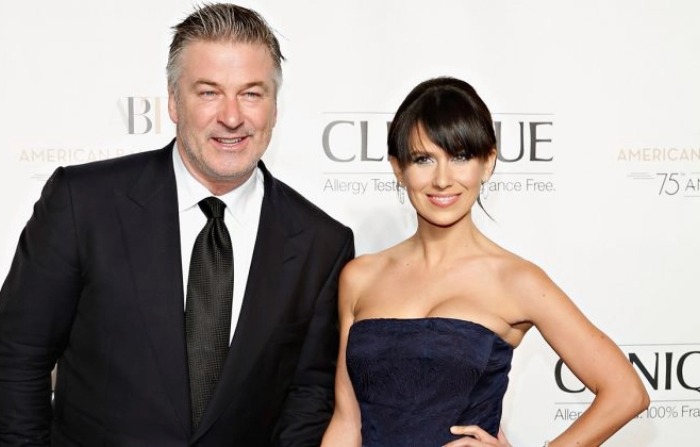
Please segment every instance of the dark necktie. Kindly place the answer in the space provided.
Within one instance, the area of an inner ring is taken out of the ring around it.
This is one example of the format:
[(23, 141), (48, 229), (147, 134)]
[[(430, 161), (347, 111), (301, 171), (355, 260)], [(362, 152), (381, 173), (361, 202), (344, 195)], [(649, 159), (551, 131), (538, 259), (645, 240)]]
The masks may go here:
[(197, 427), (219, 379), (222, 368), (229, 346), (234, 273), (233, 268), (233, 253), (230, 237), (223, 218), (226, 205), (220, 200), (214, 197), (210, 197), (199, 202), (199, 206), (207, 218), (207, 222), (195, 241), (192, 254), (188, 279), (186, 305), (186, 334), (193, 430)]

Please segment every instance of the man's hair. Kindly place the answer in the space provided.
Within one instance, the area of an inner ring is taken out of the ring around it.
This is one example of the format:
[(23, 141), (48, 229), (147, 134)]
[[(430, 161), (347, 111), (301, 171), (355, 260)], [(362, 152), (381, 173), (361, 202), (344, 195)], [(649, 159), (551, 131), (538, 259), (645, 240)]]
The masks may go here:
[(181, 69), (181, 53), (187, 45), (195, 41), (244, 43), (251, 44), (260, 44), (266, 47), (273, 61), (275, 68), (275, 87), (278, 92), (282, 79), (281, 61), (285, 60), (281, 52), (279, 43), (273, 31), (263, 17), (255, 11), (234, 4), (222, 3), (205, 4), (197, 9), (180, 23), (172, 28), (174, 33), (170, 48), (166, 70), (167, 74), (168, 90), (175, 92)]

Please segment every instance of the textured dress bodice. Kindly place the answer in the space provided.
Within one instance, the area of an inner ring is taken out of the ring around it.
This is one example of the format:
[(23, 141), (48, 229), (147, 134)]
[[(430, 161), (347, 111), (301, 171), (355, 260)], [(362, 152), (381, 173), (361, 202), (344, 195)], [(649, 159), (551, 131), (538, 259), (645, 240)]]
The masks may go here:
[(361, 410), (363, 447), (436, 447), (458, 438), (449, 432), (451, 425), (477, 425), (495, 436), (500, 424), (503, 397), (507, 387), (513, 348), (496, 334), (483, 326), (464, 320), (432, 317), (411, 319), (366, 319), (355, 322), (350, 328), (346, 357), (348, 370)]

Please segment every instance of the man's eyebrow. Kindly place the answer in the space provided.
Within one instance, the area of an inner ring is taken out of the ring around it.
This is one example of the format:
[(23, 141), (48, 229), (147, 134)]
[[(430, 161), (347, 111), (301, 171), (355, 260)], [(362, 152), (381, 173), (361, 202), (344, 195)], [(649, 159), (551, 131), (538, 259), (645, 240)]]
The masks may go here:
[(261, 87), (263, 90), (268, 91), (270, 90), (268, 84), (263, 81), (253, 81), (243, 85), (243, 89), (246, 89), (254, 87)]
[(201, 85), (205, 85), (215, 87), (219, 87), (219, 84), (213, 81), (210, 81), (202, 79), (200, 80), (195, 81), (194, 85), (196, 86)]
[[(263, 81), (252, 81), (242, 85), (242, 90), (254, 87), (260, 87), (266, 91), (270, 91), (271, 89), (269, 85)], [(194, 82), (194, 86), (198, 86), (202, 85), (209, 86), (217, 88), (221, 88), (221, 85), (217, 82), (204, 79), (201, 79)]]

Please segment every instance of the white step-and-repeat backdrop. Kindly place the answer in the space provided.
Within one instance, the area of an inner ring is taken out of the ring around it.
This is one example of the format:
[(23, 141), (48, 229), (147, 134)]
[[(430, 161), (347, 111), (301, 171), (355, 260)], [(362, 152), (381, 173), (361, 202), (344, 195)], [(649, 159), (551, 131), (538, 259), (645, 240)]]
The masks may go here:
[[(411, 234), (415, 224), (411, 206), (400, 204), (385, 153), (386, 126), (403, 97), (418, 82), (441, 74), (461, 77), (474, 85), (491, 109), (497, 124), (501, 154), (485, 205), (494, 222), (477, 210), (475, 218), (484, 231), (502, 245), (542, 266), (598, 326), (607, 332), (629, 356), (650, 392), (653, 404), (605, 445), (623, 447), (689, 445), (700, 437), (700, 297), (698, 291), (700, 261), (700, 4), (692, 0), (492, 1), (460, 0), (264, 0), (241, 2), (261, 12), (278, 32), (286, 58), (279, 119), (272, 145), (265, 158), (272, 171), (355, 231), (359, 254), (382, 249)], [(87, 162), (166, 145), (174, 134), (166, 109), (165, 65), (171, 27), (192, 10), (191, 0), (103, 0), (95, 2), (38, 0), (6, 2), (0, 15), (0, 199), (0, 275), (5, 278), (19, 234), (46, 179), (56, 166)], [(534, 446), (555, 435), (578, 417), (592, 398), (533, 330), (516, 352), (503, 423), (514, 446)]]

